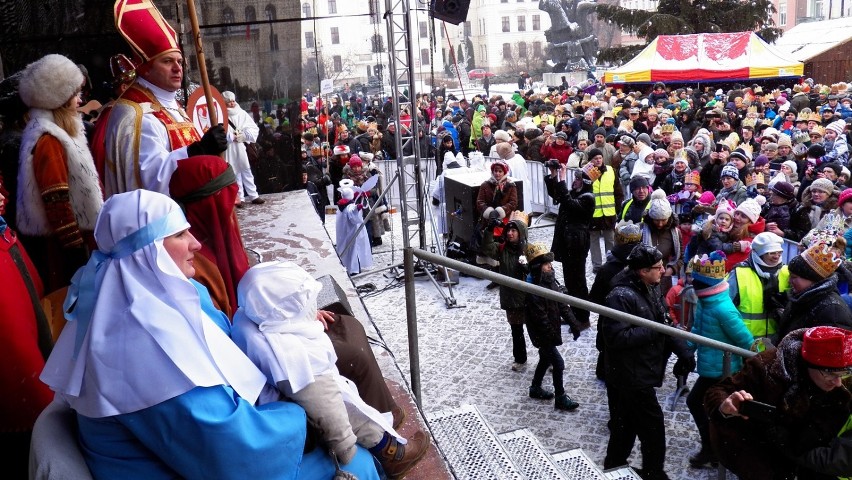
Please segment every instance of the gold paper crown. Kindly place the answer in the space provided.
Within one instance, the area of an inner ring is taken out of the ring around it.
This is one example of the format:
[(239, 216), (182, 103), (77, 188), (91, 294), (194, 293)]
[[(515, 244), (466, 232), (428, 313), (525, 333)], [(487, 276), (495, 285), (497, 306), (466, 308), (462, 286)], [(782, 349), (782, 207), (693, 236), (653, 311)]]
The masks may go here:
[(749, 106), (747, 110), (747, 114), (757, 114), (757, 106), (753, 105), (751, 106)]
[(700, 185), (700, 176), (699, 172), (695, 171), (692, 171), (686, 175), (684, 180), (684, 184), (687, 184)]
[(524, 212), (520, 210), (514, 210), (509, 217), (510, 222), (514, 221), (523, 222), (525, 226), (529, 226), (529, 215)]
[(761, 185), (765, 185), (764, 177), (762, 173), (759, 172), (755, 172), (747, 176), (746, 182), (746, 186)]
[(582, 168), (582, 170), (589, 178), (593, 182), (600, 178), (602, 174), (599, 169), (590, 162), (585, 164)]
[(808, 117), (808, 121), (813, 121), (818, 123), (822, 120), (819, 114), (815, 112), (811, 112)]
[(658, 115), (656, 108), (652, 107), (650, 107), (647, 112), (647, 115)]
[(796, 119), (796, 122), (807, 122), (810, 114), (804, 111), (799, 113)]
[(823, 137), (825, 132), (825, 128), (821, 125), (817, 125), (809, 131), (809, 134), (817, 134), (822, 137)]
[(661, 132), (665, 134), (666, 133), (673, 133), (675, 129), (675, 125), (674, 124), (666, 123), (661, 126)]
[(763, 119), (761, 123), (763, 125), (772, 126), (774, 123), (772, 119)]
[(726, 272), (725, 257), (712, 259), (705, 254), (701, 257), (695, 256), (691, 261), (693, 276), (700, 276), (712, 279), (720, 280), (725, 278)]
[(637, 243), (642, 241), (642, 229), (639, 224), (635, 224), (631, 221), (625, 221), (621, 220), (615, 227), (615, 236), (614, 240), (616, 244), (622, 245), (630, 243)]
[(550, 252), (546, 245), (542, 243), (529, 243), (526, 248), (525, 254), (527, 261), (531, 263), (537, 258), (550, 253)]
[(816, 243), (800, 254), (807, 264), (822, 278), (827, 278), (841, 265), (842, 261), (833, 249), (827, 243)]
[(738, 135), (734, 132), (732, 132), (723, 140), (720, 143), (725, 146), (731, 151), (735, 150), (739, 144), (740, 139)]
[(750, 128), (754, 129), (756, 125), (756, 120), (753, 118), (746, 118), (744, 119), (743, 119), (741, 124), (742, 128)]
[(822, 243), (828, 245), (829, 247), (833, 246), (838, 239), (843, 237), (838, 230), (833, 228), (836, 226), (843, 227), (843, 223), (818, 230), (814, 228), (810, 231), (802, 238), (801, 243), (805, 248), (817, 245)]

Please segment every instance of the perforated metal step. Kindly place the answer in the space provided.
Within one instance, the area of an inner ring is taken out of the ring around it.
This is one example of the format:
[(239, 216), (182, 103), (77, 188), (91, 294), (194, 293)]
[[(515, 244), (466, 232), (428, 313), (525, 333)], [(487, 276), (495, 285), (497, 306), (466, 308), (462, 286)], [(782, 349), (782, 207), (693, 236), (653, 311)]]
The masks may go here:
[(476, 407), (469, 405), (464, 405), (456, 409), (441, 410), (426, 415), (435, 441), (446, 457), (451, 468), (458, 479), (468, 479), (521, 480), (535, 477), (525, 477), (519, 467), (515, 464), (495, 433), (484, 419)]
[(572, 480), (576, 477), (565, 477), (560, 470), (532, 432), (526, 429), (519, 429), (497, 435), (516, 464), (521, 470), (526, 479), (549, 480)]
[(608, 480), (641, 480), (641, 478), (632, 468), (628, 467), (618, 468), (609, 470), (604, 472), (605, 478)]
[(607, 478), (599, 468), (588, 456), (582, 449), (575, 449), (555, 454), (552, 457), (554, 462), (560, 469), (566, 477), (572, 480), (607, 480)]

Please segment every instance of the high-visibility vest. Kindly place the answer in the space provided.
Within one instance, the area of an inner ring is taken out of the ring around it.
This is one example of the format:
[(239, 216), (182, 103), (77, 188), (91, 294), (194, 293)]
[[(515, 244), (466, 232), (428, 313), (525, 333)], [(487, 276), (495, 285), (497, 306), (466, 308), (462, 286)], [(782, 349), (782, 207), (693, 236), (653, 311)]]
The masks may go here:
[(616, 210), (614, 190), (615, 173), (613, 167), (608, 167), (599, 179), (593, 183), (593, 193), (595, 200), (595, 209), (593, 214), (593, 218), (606, 217), (611, 217), (616, 215)]
[[(763, 287), (759, 277), (753, 269), (746, 267), (738, 267), (734, 269), (739, 292), (739, 303), (738, 308), (746, 326), (755, 338), (768, 336), (774, 334), (777, 330), (776, 322), (770, 318), (764, 308)], [(778, 276), (779, 292), (785, 292), (789, 287), (789, 268), (785, 265), (780, 270)]]
[[(631, 197), (624, 205), (622, 209), (622, 211), (621, 220), (624, 221), (629, 209), (632, 204), (634, 200), (635, 199)], [(648, 212), (651, 205), (649, 200), (645, 205), (644, 209), (644, 213)]]

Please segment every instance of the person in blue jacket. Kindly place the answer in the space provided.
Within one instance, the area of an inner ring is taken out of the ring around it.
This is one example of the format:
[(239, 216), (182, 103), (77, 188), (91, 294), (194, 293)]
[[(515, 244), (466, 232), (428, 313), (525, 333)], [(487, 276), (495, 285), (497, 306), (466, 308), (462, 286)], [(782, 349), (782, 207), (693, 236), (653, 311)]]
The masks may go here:
[[(725, 279), (725, 253), (718, 250), (700, 257), (696, 256), (691, 260), (692, 282), (698, 301), (695, 308), (691, 331), (696, 334), (745, 349), (749, 349), (754, 341), (739, 312), (728, 294), (728, 285)], [(703, 401), (706, 391), (723, 378), (723, 351), (709, 347), (700, 345), (697, 349), (697, 371), (699, 377), (690, 392), (686, 402), (698, 429), (701, 441), (701, 449), (688, 460), (692, 467), (699, 467), (719, 462), (711, 447), (709, 433), (709, 419), (704, 409)], [(742, 366), (742, 357), (731, 356), (731, 374), (738, 372)]]
[[(142, 189), (112, 196), (99, 214), (95, 235), (99, 249), (74, 277), (65, 305), (67, 323), (40, 377), (57, 394), (57, 400), (68, 404), (77, 414), (80, 447), (94, 479), (236, 479), (331, 479), (336, 473), (334, 461), (321, 449), (306, 445), (306, 414), (296, 403), (277, 401), (255, 408), (266, 382), (264, 375), (231, 340), (229, 319), (214, 307), (207, 289), (190, 278), (195, 274), (193, 259), (199, 247), (179, 206), (165, 195)], [(361, 447), (345, 469), (361, 479), (378, 479), (374, 459)]]

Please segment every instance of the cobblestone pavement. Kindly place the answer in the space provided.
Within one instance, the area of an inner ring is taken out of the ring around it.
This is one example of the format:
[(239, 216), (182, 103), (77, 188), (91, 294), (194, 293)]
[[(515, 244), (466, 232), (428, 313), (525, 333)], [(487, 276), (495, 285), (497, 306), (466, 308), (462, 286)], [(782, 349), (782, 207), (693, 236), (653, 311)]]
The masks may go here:
[[(595, 377), (594, 370), (597, 354), (595, 343), (597, 315), (592, 313), (592, 326), (575, 343), (567, 329), (563, 335), (565, 343), (559, 348), (566, 362), (565, 380), (567, 393), (580, 403), (580, 408), (573, 412), (554, 411), (552, 402), (529, 399), (527, 392), (538, 357), (535, 348), (528, 342), (528, 362), (525, 372), (512, 372), (511, 338), (504, 311), (499, 308), (498, 289), (486, 290), (487, 281), (463, 276), (452, 291), (460, 307), (448, 309), (435, 286), (424, 276), (416, 280), (418, 330), (424, 412), (467, 404), (475, 404), (498, 433), (526, 427), (536, 434), (548, 452), (553, 453), (581, 447), (597, 464), (602, 465), (608, 439), (606, 389)], [(404, 290), (393, 271), (380, 271), (383, 267), (402, 264), (398, 215), (393, 215), (395, 235), (385, 234), (383, 245), (374, 248), (375, 272), (352, 279), (356, 286), (372, 284), (377, 290), (362, 297), (382, 339), (395, 357), (406, 381), (410, 381)], [(698, 446), (698, 433), (682, 397), (674, 411), (669, 411), (670, 397), (675, 388), (675, 382), (670, 370), (675, 360), (671, 360), (664, 384), (657, 392), (665, 411), (668, 450), (666, 468), (672, 479), (716, 479), (716, 469), (690, 469), (687, 459)], [(544, 227), (530, 229), (530, 240), (550, 244), (553, 228)], [(635, 466), (641, 466), (638, 442), (630, 461)], [(332, 215), (325, 225), (334, 240), (334, 221)], [(594, 277), (588, 263), (586, 279), (590, 287)], [(557, 278), (561, 279), (561, 265), (556, 262)], [(545, 386), (550, 386), (550, 376), (545, 376)], [(697, 377), (693, 373), (690, 383)]]

